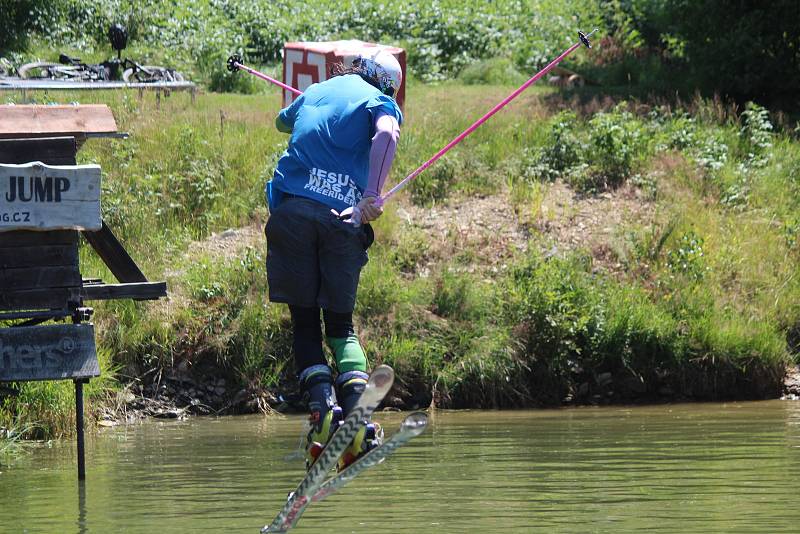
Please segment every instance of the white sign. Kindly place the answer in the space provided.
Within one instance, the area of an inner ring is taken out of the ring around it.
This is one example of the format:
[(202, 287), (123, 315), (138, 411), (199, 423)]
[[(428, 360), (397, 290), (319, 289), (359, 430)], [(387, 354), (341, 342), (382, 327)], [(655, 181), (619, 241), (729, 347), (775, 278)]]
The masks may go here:
[(99, 230), (102, 226), (100, 209), (101, 179), (101, 168), (97, 165), (59, 166), (46, 165), (40, 162), (34, 162), (20, 165), (0, 164), (0, 232), (12, 230), (47, 230), (64, 229)]

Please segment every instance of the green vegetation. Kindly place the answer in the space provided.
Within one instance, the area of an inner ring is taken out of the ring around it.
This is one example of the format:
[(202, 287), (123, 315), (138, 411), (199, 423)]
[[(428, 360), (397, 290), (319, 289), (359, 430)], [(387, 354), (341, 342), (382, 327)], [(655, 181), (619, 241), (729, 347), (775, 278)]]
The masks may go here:
[[(785, 365), (797, 356), (800, 343), (800, 145), (797, 128), (784, 116), (752, 103), (742, 107), (699, 96), (688, 100), (609, 98), (600, 89), (588, 87), (565, 96), (539, 84), (419, 177), (375, 225), (377, 238), (361, 283), (355, 319), (371, 361), (393, 364), (399, 377), (398, 402), (406, 406), (503, 407), (631, 400), (757, 398), (779, 395)], [(260, 90), (260, 94), (201, 94), (193, 104), (187, 95), (174, 94), (156, 111), (151, 97), (129, 92), (36, 94), (40, 102), (107, 103), (130, 140), (88, 142), (79, 153), (80, 162), (98, 162), (104, 170), (103, 216), (150, 279), (167, 279), (171, 299), (159, 303), (110, 302), (97, 304), (96, 321), (105, 379), (90, 382), (89, 405), (111, 403), (119, 384), (186, 363), (196, 374), (222, 376), (244, 388), (293, 388), (289, 317), (284, 306), (267, 304), (263, 235), (221, 252), (213, 246), (226, 228), (262, 227), (267, 216), (262, 189), (287, 141), (272, 125), (280, 103), (278, 93), (243, 76), (232, 78), (223, 69), (223, 59), (237, 48), (256, 62), (273, 61), (284, 40), (351, 37), (398, 42), (409, 49), (413, 78), (407, 95), (406, 120), (391, 181), (398, 181), (509, 92), (513, 83), (571, 42), (575, 26), (588, 27), (605, 22), (617, 29), (593, 53), (576, 53), (576, 65), (598, 55), (605, 64), (583, 65), (603, 80), (614, 80), (628, 57), (644, 49), (648, 34), (618, 33), (640, 22), (637, 2), (615, 2), (617, 19), (593, 3), (496, 2), (487, 14), (461, 3), (443, 1), (423, 10), (415, 3), (385, 5), (380, 13), (369, 1), (312, 4), (208, 1), (190, 9), (188, 2), (165, 3), (91, 0), (58, 2), (47, 14), (55, 29), (46, 40), (40, 33), (17, 58), (51, 57), (65, 46), (88, 45), (98, 58), (106, 55), (103, 35), (87, 28), (104, 28), (121, 14), (132, 32), (131, 54), (186, 68), (217, 89)], [(626, 190), (646, 206), (647, 216), (624, 221), (606, 242), (572, 246), (546, 230), (557, 216), (543, 208), (546, 197), (563, 183), (579, 198), (613, 201)], [(0, 426), (22, 428), (32, 423), (41, 437), (70, 431), (72, 384), (28, 383), (0, 406)], [(522, 251), (462, 232), (450, 206), (487, 196), (497, 201), (488, 215), (529, 233)], [(83, 276), (114, 279), (88, 247), (81, 248)], [(442, 235), (412, 215), (445, 209)], [(621, 46), (617, 63), (602, 47)], [(460, 81), (421, 84), (457, 74)]]
[[(147, 63), (173, 66), (209, 83), (211, 90), (255, 91), (257, 86), (245, 77), (236, 77), (225, 71), (225, 60), (232, 52), (240, 53), (249, 62), (261, 64), (279, 61), (284, 42), (295, 40), (322, 40), (358, 38), (369, 41), (394, 43), (407, 49), (409, 65), (414, 75), (426, 80), (442, 80), (452, 76), (476, 59), (505, 56), (519, 68), (529, 70), (536, 66), (542, 66), (577, 37), (575, 27), (596, 27), (600, 23), (598, 6), (593, 3), (541, 0), (526, 2), (511, 0), (481, 4), (448, 0), (377, 3), (367, 0), (323, 1), (303, 3), (284, 1), (277, 2), (216, 0), (163, 2), (158, 0), (58, 0), (49, 3), (27, 0), (34, 8), (27, 27), (39, 30), (37, 42), (25, 56), (27, 60), (37, 55), (53, 61), (58, 57), (56, 50), (102, 59), (110, 53), (105, 31), (110, 24), (121, 22), (129, 29), (132, 41), (126, 53)], [(10, 39), (7, 45), (0, 40), (0, 55), (19, 41)]]
[(285, 41), (359, 38), (370, 41), (394, 43), (407, 49), (410, 72), (424, 80), (445, 80), (462, 72), (466, 83), (512, 81), (541, 67), (575, 40), (576, 29), (600, 28), (594, 53), (567, 59), (565, 67), (580, 65), (582, 73), (606, 86), (624, 86), (632, 92), (692, 95), (696, 90), (710, 96), (718, 92), (742, 102), (749, 99), (765, 104), (797, 106), (794, 96), (800, 88), (800, 14), (794, 0), (773, 0), (767, 6), (686, 0), (623, 0), (603, 1), (503, 0), (468, 2), (453, 0), (378, 2), (371, 0), (319, 0), (314, 2), (243, 0), (0, 0), (0, 47), (0, 54), (21, 61), (39, 58), (55, 61), (59, 51), (98, 60), (107, 58), (110, 51), (105, 33), (110, 24), (122, 23), (129, 29), (131, 40), (127, 53), (147, 63), (176, 67), (218, 90), (253, 92), (259, 87), (249, 78), (233, 76), (224, 69), (224, 61), (230, 53), (240, 53), (251, 64), (278, 62)]

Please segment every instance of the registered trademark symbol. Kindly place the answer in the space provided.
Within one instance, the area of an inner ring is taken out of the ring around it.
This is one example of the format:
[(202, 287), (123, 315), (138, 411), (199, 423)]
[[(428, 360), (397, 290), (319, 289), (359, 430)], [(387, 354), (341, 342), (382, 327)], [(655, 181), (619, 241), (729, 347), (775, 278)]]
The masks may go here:
[(63, 337), (60, 342), (62, 352), (67, 353), (72, 352), (75, 348), (75, 340), (71, 338)]

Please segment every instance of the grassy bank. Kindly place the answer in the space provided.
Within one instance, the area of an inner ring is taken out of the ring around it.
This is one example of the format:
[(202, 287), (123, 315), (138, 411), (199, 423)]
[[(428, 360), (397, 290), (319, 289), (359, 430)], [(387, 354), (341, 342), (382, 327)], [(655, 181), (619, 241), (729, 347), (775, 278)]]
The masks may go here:
[[(355, 318), (371, 362), (387, 362), (398, 371), (399, 384), (392, 402), (400, 406), (509, 407), (634, 400), (760, 398), (779, 396), (785, 365), (797, 356), (800, 333), (800, 218), (800, 143), (794, 130), (755, 105), (740, 110), (702, 99), (683, 103), (616, 102), (583, 93), (566, 95), (537, 86), (418, 178), (375, 226), (377, 238), (362, 279)], [(188, 95), (174, 94), (157, 111), (151, 96), (121, 93), (49, 94), (42, 101), (107, 102), (129, 140), (90, 140), (79, 153), (80, 162), (98, 162), (104, 170), (103, 216), (150, 279), (167, 279), (171, 298), (159, 303), (96, 302), (96, 322), (105, 380), (92, 382), (89, 404), (97, 410), (125, 382), (149, 383), (174, 368), (188, 369), (198, 377), (223, 376), (238, 390), (292, 391), (289, 316), (284, 306), (267, 304), (262, 225), (267, 216), (262, 188), (287, 140), (271, 126), (280, 101), (277, 95), (200, 94), (193, 105)], [(401, 179), (511, 89), (450, 83), (437, 86), (411, 84), (397, 161), (390, 182)], [(27, 384), (0, 409), (0, 426), (19, 426), (35, 421), (42, 435), (54, 435), (71, 428), (71, 384)], [(577, 226), (583, 204), (596, 205), (600, 222), (626, 198), (639, 209), (597, 238), (565, 242), (551, 229)], [(83, 277), (114, 279), (88, 246), (81, 247)], [(484, 222), (467, 232), (461, 217), (475, 210)], [(557, 211), (547, 206), (555, 191), (570, 192)], [(225, 229), (251, 228), (244, 239), (226, 239)], [(497, 239), (503, 231), (515, 231), (515, 244)]]

